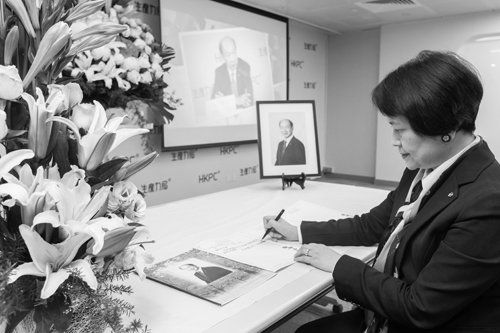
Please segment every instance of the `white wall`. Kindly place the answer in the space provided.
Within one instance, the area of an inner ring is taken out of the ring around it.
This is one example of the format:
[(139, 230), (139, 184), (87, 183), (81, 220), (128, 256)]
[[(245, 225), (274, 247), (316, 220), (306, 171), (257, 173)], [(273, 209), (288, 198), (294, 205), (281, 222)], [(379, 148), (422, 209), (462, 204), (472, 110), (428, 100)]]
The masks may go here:
[(326, 166), (332, 167), (334, 173), (360, 176), (373, 178), (375, 174), (375, 160), (376, 126), (377, 112), (371, 101), (371, 91), (378, 81), (380, 29), (371, 30), (330, 36), (328, 53), (327, 124)]
[(293, 100), (314, 100), (315, 102), (318, 137), (320, 156), (320, 165), (323, 166), (325, 162), (327, 123), (327, 113), (326, 108), (327, 100), (326, 96), (327, 82), (327, 69), (328, 37), (327, 33), (319, 29), (291, 20), (289, 27), (289, 32), (290, 36), (289, 43), (289, 99)]
[[(480, 56), (481, 47), (475, 45), (473, 41), (476, 36), (500, 33), (500, 12), (488, 12), (422, 21), (413, 22), (404, 24), (395, 24), (382, 27), (381, 32), (380, 61), (380, 78), (384, 77), (387, 73), (414, 56), (420, 51), (425, 49), (458, 51), (469, 60), (480, 70), (485, 88), (485, 93), (476, 124), (479, 133), (486, 139), (496, 156), (500, 156), (500, 113), (498, 109), (500, 102), (496, 75), (492, 75), (491, 64), (483, 61), (490, 61), (491, 57)], [(386, 120), (380, 114), (378, 118), (376, 157), (376, 180), (398, 181), (405, 165), (404, 164), (395, 148), (391, 146), (391, 132)], [(498, 73), (498, 69), (494, 69), (494, 73)]]
[[(241, 145), (189, 150), (174, 152), (164, 152), (149, 166), (131, 179), (141, 190), (146, 192), (146, 200), (149, 205), (153, 205), (194, 196), (250, 184), (257, 182), (259, 178), (259, 161), (257, 144)], [(321, 160), (325, 155), (326, 119), (325, 103), (326, 75), (327, 33), (318, 29), (297, 22), (291, 21), (289, 28), (290, 39), (289, 44), (289, 56), (290, 62), (296, 60), (301, 61), (301, 67), (290, 66), (290, 82), (289, 99), (302, 100), (314, 99), (316, 103), (316, 110)], [(114, 155), (136, 157), (144, 155), (141, 138), (133, 138), (118, 148)], [(161, 150), (161, 134), (149, 134), (150, 143), (159, 153)], [(281, 191), (281, 181), (276, 178), (276, 189)], [(175, 82), (168, 83), (175, 88)]]

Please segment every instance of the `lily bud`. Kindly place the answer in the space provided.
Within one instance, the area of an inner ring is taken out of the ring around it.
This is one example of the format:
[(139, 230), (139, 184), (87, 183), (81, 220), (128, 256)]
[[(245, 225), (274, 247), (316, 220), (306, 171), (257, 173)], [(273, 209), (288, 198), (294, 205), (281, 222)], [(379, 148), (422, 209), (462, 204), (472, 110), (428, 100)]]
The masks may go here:
[[(131, 227), (122, 227), (111, 230), (105, 233), (104, 240), (104, 244), (101, 250), (96, 255), (96, 257), (103, 257), (112, 256), (124, 250), (128, 245), (135, 234), (135, 228)], [(95, 242), (94, 239), (91, 239), (87, 246), (87, 253), (91, 254)]]
[(97, 24), (80, 31), (72, 35), (72, 40), (78, 40), (85, 37), (92, 36), (115, 36), (127, 30), (129, 28), (125, 25), (116, 24), (108, 23), (103, 24)]
[[(101, 164), (109, 152), (112, 147), (116, 137), (116, 133), (104, 133), (101, 137), (91, 153), (86, 160), (82, 154), (78, 154), (79, 162), (83, 168), (90, 171), (95, 169)], [(85, 136), (82, 140), (86, 140)]]
[(32, 25), (35, 30), (39, 30), (40, 29), (39, 20), (39, 12), (40, 8), (38, 5), (36, 1), (30, 0), (24, 0), (24, 3), (26, 7), (28, 13), (31, 20)]
[(18, 44), (19, 36), (19, 30), (17, 26), (13, 26), (10, 30), (6, 37), (4, 51), (4, 61), (5, 65), (10, 65), (12, 61), (12, 57), (17, 48)]
[(94, 49), (108, 44), (115, 39), (116, 35), (110, 36), (98, 36), (92, 35), (90, 36), (84, 37), (79, 40), (72, 45), (68, 53), (68, 56), (73, 56), (80, 53), (85, 51)]
[(88, 16), (93, 14), (101, 9), (105, 4), (105, 0), (97, 0), (93, 1), (81, 2), (70, 10), (69, 14), (65, 20), (68, 24), (69, 23)]
[(30, 124), (28, 134), (28, 147), (34, 151), (36, 157), (40, 159), (46, 157), (47, 150), (52, 128), (52, 123), (45, 121), (53, 116), (64, 97), (61, 92), (55, 92), (48, 97), (47, 101), (46, 101), (40, 88), (36, 87), (37, 101), (34, 97), (27, 93), (20, 94), (21, 96), (27, 103), (30, 115)]
[(122, 180), (126, 180), (127, 179), (147, 166), (155, 160), (159, 155), (157, 152), (153, 152), (141, 158), (130, 164), (123, 167), (122, 166), (122, 170), (125, 170), (125, 174), (122, 179)]
[(38, 50), (28, 72), (23, 80), (24, 87), (28, 86), (38, 73), (49, 63), (55, 60), (55, 56), (65, 47), (70, 40), (70, 30), (68, 25), (63, 22), (58, 22), (49, 28), (41, 40)]
[(22, 1), (20, 0), (6, 0), (6, 4), (13, 10), (22, 23), (25, 28), (27, 32), (32, 38), (36, 38), (36, 35), (32, 24), (26, 8)]

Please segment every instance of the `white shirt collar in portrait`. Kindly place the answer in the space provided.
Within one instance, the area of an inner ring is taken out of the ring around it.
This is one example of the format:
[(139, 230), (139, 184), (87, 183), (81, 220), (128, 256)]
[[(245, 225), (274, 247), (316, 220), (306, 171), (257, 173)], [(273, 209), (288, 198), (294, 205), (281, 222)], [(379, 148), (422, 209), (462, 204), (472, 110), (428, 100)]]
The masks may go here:
[(288, 146), (290, 142), (293, 137), (293, 135), (290, 135), (289, 137), (283, 140), (284, 142), (285, 140), (286, 146)]

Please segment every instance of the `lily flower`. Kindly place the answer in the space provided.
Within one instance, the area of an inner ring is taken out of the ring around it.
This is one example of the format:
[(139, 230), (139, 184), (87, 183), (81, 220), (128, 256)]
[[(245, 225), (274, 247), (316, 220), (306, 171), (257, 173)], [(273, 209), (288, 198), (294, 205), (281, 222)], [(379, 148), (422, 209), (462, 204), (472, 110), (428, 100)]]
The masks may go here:
[(20, 149), (11, 152), (4, 156), (0, 157), (0, 179), (7, 175), (11, 169), (20, 164), (24, 160), (33, 158), (34, 154), (32, 150), (26, 149)]
[[(75, 107), (71, 119), (55, 116), (47, 120), (50, 121), (57, 121), (66, 124), (73, 132), (78, 143), (78, 158), (79, 166), (87, 170), (93, 170), (99, 166), (111, 151), (127, 139), (133, 136), (147, 133), (150, 130), (139, 128), (119, 128), (125, 116), (121, 116), (108, 119), (102, 105), (98, 102), (94, 100), (94, 106), (87, 104), (80, 104), (79, 107)], [(81, 137), (79, 129), (83, 129), (86, 134)]]
[(49, 95), (50, 96), (58, 91), (60, 91), (64, 97), (61, 103), (57, 109), (57, 113), (63, 111), (70, 109), (79, 104), (80, 104), (83, 98), (83, 93), (81, 88), (79, 84), (72, 82), (65, 85), (52, 84), (48, 85)]
[(6, 65), (10, 65), (12, 61), (12, 57), (14, 53), (17, 48), (19, 37), (19, 30), (17, 26), (15, 26), (11, 28), (6, 37), (4, 51), (4, 64)]
[(4, 66), (0, 65), (0, 99), (11, 100), (15, 100), (21, 95), (23, 91), (23, 87), (22, 82), (16, 67), (12, 65), (8, 66)]
[(6, 4), (13, 10), (22, 23), (25, 28), (26, 32), (33, 38), (36, 38), (36, 35), (34, 29), (27, 11), (25, 6), (21, 0), (6, 0)]
[(31, 275), (45, 277), (45, 281), (40, 296), (42, 299), (46, 299), (53, 295), (59, 287), (70, 275), (73, 270), (77, 269), (81, 277), (93, 291), (97, 288), (97, 280), (93, 272), (89, 262), (83, 259), (74, 260), (79, 249), (91, 236), (84, 234), (76, 234), (57, 244), (50, 244), (43, 240), (39, 234), (26, 225), (20, 225), (19, 230), (25, 242), (31, 257), (33, 261), (19, 265), (14, 269), (9, 277), (9, 283), (16, 281), (20, 276)]
[(115, 36), (127, 30), (129, 28), (125, 25), (116, 24), (110, 23), (104, 23), (102, 24), (96, 24), (71, 35), (73, 41), (74, 41), (90, 36), (101, 36), (99, 37), (108, 36)]
[(55, 115), (57, 110), (64, 99), (63, 93), (60, 91), (53, 91), (48, 97), (46, 101), (41, 90), (37, 86), (36, 91), (38, 97), (36, 101), (30, 94), (26, 93), (21, 94), (21, 97), (27, 102), (30, 115), (30, 123), (28, 135), (28, 147), (34, 151), (36, 157), (40, 159), (46, 157), (47, 149), (51, 133), (52, 124), (46, 122), (47, 119)]
[(93, 249), (94, 254), (98, 253), (102, 248), (104, 241), (105, 231), (110, 229), (106, 226), (114, 222), (109, 219), (104, 217), (95, 217), (100, 210), (104, 206), (110, 191), (109, 185), (96, 190), (92, 198), (90, 194), (91, 190), (90, 186), (84, 180), (85, 174), (83, 170), (74, 167), (71, 171), (67, 172), (59, 182), (50, 182), (46, 188), (47, 193), (54, 202), (54, 206), (55, 210), (45, 210), (36, 215), (33, 220), (32, 228), (41, 224), (51, 224), (53, 228), (60, 227), (60, 235), (63, 239), (78, 233), (84, 233), (89, 235), (94, 239), (95, 243)]
[(101, 9), (105, 4), (105, 0), (97, 0), (91, 1), (81, 2), (70, 10), (69, 14), (65, 20), (68, 23), (70, 23), (77, 20), (81, 18), (87, 17), (93, 14)]
[[(9, 173), (11, 169), (20, 164), (23, 160), (33, 158), (34, 154), (33, 151), (26, 149), (19, 150), (13, 151), (0, 158), (0, 179), (8, 177), (11, 175)], [(17, 184), (3, 183), (5, 184), (0, 184), (0, 196), (8, 195), (14, 200), (26, 201), (28, 197), (26, 190), (21, 186)], [(9, 204), (4, 201), (3, 203), (9, 205)]]
[(23, 196), (12, 197), (20, 205), (21, 211), (21, 219), (23, 224), (30, 226), (32, 226), (34, 218), (39, 213), (52, 208), (55, 206), (54, 200), (49, 196), (47, 196), (47, 186), (53, 181), (59, 181), (59, 175), (57, 166), (44, 170), (41, 165), (34, 176), (29, 165), (26, 164), (21, 167), (17, 167), (17, 172), (20, 178), (17, 178), (9, 174), (4, 177), (10, 185), (15, 185), (22, 189)]
[(9, 130), (7, 126), (6, 121), (7, 116), (6, 112), (0, 109), (0, 140), (1, 140), (7, 135)]
[(55, 56), (70, 42), (70, 27), (64, 22), (58, 22), (49, 28), (43, 37), (40, 43), (36, 54), (26, 76), (24, 77), (23, 82), (24, 87), (28, 86), (30, 83), (43, 68), (49, 63), (55, 60)]

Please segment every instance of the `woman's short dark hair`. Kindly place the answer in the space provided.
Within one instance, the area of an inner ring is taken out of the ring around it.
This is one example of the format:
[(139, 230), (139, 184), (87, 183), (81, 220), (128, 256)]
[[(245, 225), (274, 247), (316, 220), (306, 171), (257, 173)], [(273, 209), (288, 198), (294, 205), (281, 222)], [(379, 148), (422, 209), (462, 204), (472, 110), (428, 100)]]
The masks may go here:
[(430, 136), (442, 135), (459, 130), (470, 132), (475, 131), (475, 122), (483, 92), (483, 88), (476, 69), (468, 62), (456, 54), (452, 52), (422, 51), (415, 57), (387, 75), (374, 89), (372, 93), (372, 100), (381, 113), (389, 117), (403, 116), (407, 118), (411, 127), (417, 134)]

